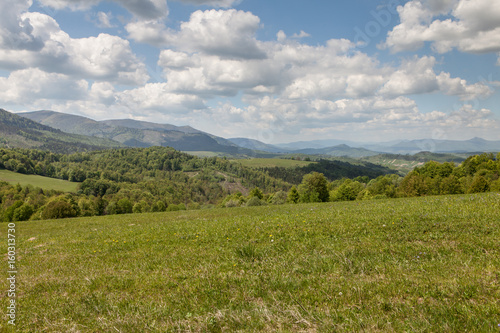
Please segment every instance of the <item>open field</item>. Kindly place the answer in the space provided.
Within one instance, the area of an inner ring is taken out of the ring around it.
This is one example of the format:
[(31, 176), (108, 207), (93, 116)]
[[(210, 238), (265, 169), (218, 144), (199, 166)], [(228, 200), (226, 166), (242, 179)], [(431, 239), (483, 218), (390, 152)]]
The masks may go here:
[(0, 181), (4, 181), (13, 184), (19, 183), (22, 187), (23, 186), (31, 185), (35, 187), (39, 187), (43, 189), (60, 191), (67, 192), (76, 192), (78, 183), (57, 179), (35, 175), (31, 175), (23, 174), (18, 173), (7, 170), (0, 170)]
[(256, 168), (263, 167), (293, 167), (300, 166), (298, 167), (306, 166), (310, 164), (315, 162), (304, 161), (300, 161), (288, 159), (272, 158), (253, 158), (249, 159), (240, 159), (235, 161), (245, 166), (250, 167)]
[[(338, 203), (291, 205), (127, 215), (16, 223), (18, 279), (18, 302), (17, 332), (329, 332), (333, 331), (404, 332), (499, 332), (500, 317), (500, 193)], [(7, 283), (4, 277), (0, 281), (0, 305), (5, 311)], [(2, 222), (0, 235), (6, 247), (7, 224)], [(6, 332), (7, 322), (4, 315), (0, 327)]]

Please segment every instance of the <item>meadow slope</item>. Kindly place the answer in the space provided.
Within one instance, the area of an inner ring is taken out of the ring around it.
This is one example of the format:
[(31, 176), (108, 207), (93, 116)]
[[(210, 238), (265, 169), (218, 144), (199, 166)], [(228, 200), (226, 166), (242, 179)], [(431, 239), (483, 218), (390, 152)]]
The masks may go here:
[[(317, 204), (308, 204), (125, 215), (16, 223), (18, 261), (17, 332), (272, 332), (321, 332), (336, 331), (403, 332), (499, 332), (500, 317), (500, 193)], [(7, 309), (7, 279), (1, 278), (1, 309)], [(7, 223), (1, 223), (1, 239), (6, 240)], [(7, 320), (3, 317), (0, 328), (7, 332)]]

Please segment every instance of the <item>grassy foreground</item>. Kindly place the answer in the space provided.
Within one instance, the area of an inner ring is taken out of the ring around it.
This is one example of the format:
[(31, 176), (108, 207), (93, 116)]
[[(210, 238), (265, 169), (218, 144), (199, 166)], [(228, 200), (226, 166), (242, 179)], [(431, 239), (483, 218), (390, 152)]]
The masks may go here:
[[(500, 321), (500, 193), (448, 196), (357, 202), (222, 209), (16, 223), (18, 258), (18, 312), (16, 332), (217, 332), (254, 331), (303, 332), (359, 331), (376, 332), (498, 332)], [(6, 309), (6, 278), (0, 281), (1, 308)], [(6, 240), (7, 224), (1, 226), (1, 239)], [(6, 331), (7, 319), (3, 317), (0, 327)]]
[(43, 189), (60, 191), (65, 192), (77, 192), (78, 183), (66, 181), (66, 180), (57, 179), (35, 175), (30, 175), (18, 173), (7, 170), (0, 170), (0, 180), (3, 181), (14, 184), (14, 185), (19, 183), (22, 187), (23, 186), (31, 185), (35, 187), (39, 187)]

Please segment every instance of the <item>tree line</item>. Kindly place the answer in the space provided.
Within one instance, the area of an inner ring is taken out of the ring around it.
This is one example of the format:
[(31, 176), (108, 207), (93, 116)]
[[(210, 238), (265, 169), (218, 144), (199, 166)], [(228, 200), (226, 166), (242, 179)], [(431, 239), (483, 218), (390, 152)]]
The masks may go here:
[(282, 191), (272, 194), (257, 196), (251, 193), (246, 197), (239, 193), (228, 195), (220, 205), (224, 207), (248, 206), (272, 204), (362, 200), (387, 198), (474, 193), (479, 193), (493, 191), (500, 192), (500, 153), (496, 156), (490, 152), (469, 157), (459, 165), (452, 162), (443, 162), (429, 161), (422, 166), (416, 168), (403, 177), (396, 174), (382, 175), (371, 179), (367, 176), (359, 176), (355, 178), (346, 178), (330, 181), (323, 173), (315, 172), (304, 175), (299, 185), (293, 187), (287, 192)]

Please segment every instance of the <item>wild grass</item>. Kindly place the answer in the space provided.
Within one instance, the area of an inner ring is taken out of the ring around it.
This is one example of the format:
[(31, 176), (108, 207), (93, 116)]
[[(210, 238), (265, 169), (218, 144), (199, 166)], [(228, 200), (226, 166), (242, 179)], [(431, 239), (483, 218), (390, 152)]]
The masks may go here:
[(76, 192), (77, 190), (78, 183), (71, 182), (63, 180), (46, 177), (35, 175), (30, 175), (18, 173), (7, 170), (0, 170), (0, 180), (13, 184), (19, 184), (23, 186), (31, 185), (35, 187), (39, 187), (43, 189), (60, 191), (67, 192)]
[[(499, 332), (500, 318), (500, 194), (485, 194), (318, 204), (273, 206), (82, 218), (64, 220), (20, 222), (16, 224), (19, 257), (18, 332), (355, 332)], [(0, 281), (2, 310), (6, 308), (6, 278)], [(1, 224), (1, 239), (6, 239), (7, 224)], [(5, 318), (0, 325), (6, 331), (7, 322)]]

